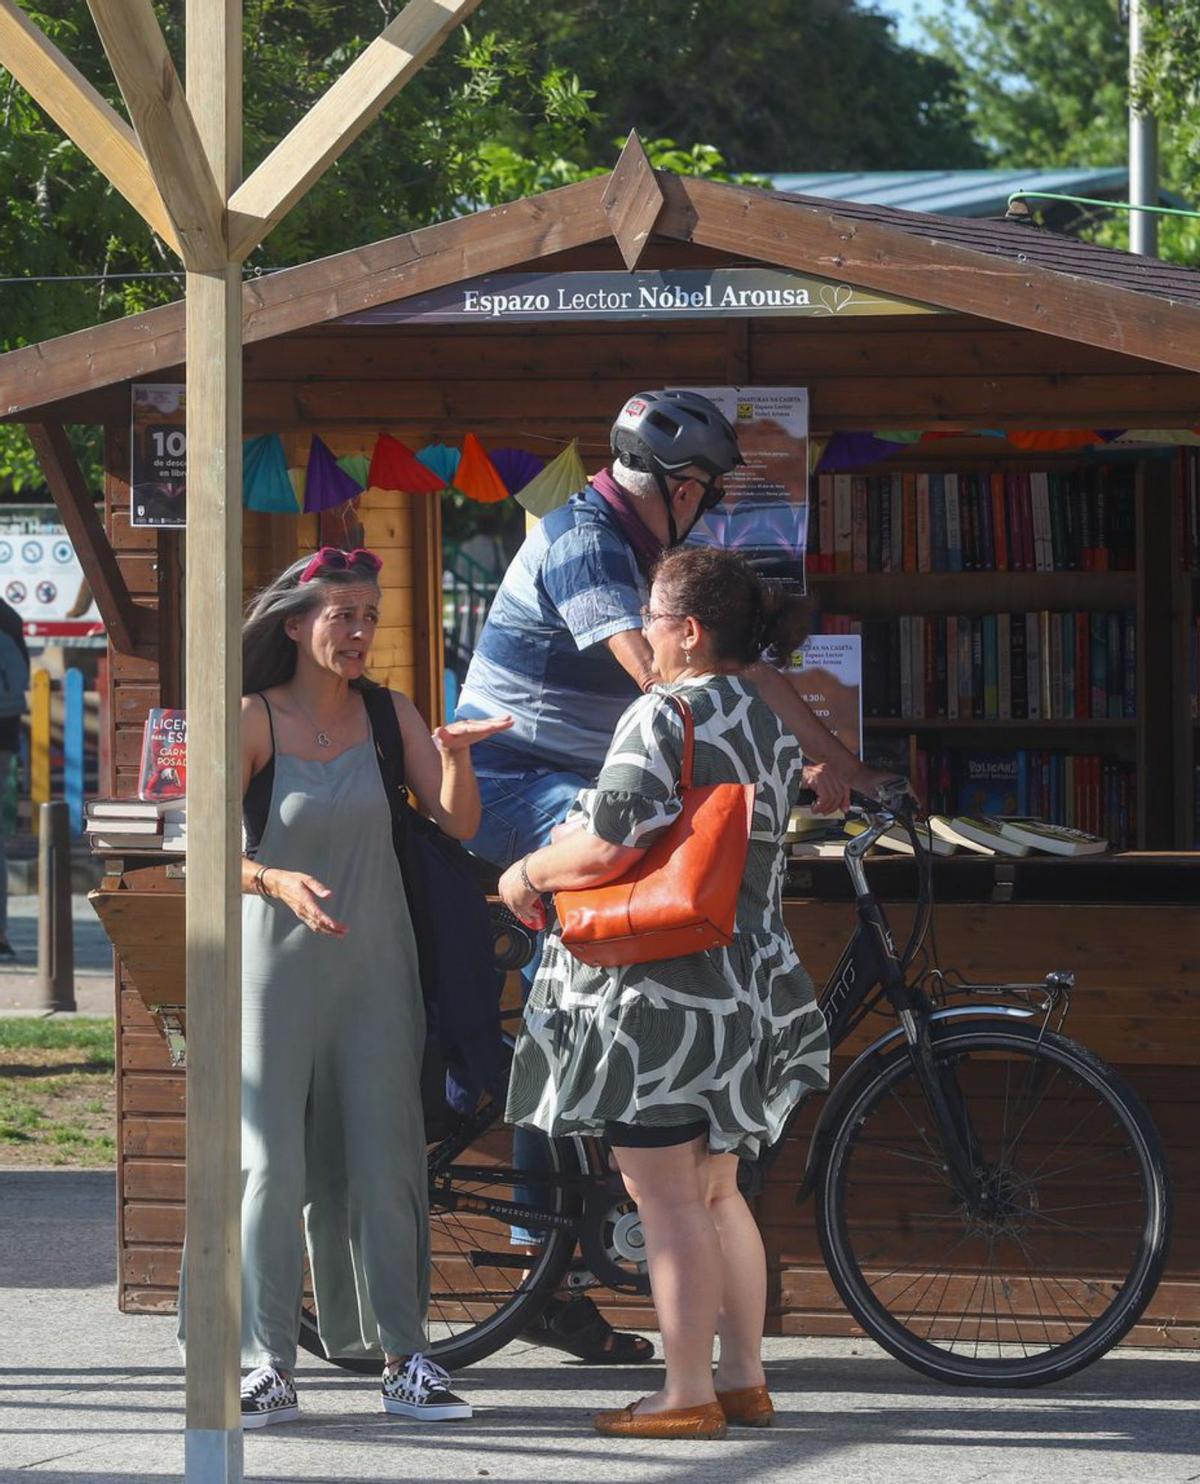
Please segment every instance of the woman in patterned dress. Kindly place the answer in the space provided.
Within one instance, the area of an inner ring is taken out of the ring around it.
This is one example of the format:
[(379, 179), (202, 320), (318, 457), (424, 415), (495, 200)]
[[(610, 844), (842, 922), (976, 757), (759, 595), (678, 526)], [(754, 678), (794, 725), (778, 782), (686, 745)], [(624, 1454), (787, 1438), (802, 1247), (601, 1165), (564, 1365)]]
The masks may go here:
[[(760, 1356), (766, 1296), (765, 1254), (756, 1223), (737, 1186), (737, 1162), (777, 1140), (798, 1101), (827, 1082), (828, 1040), (809, 976), (801, 966), (782, 918), (783, 834), (805, 772), (799, 744), (739, 672), (765, 652), (785, 658), (803, 636), (804, 603), (765, 586), (737, 555), (702, 547), (669, 552), (657, 568), (643, 625), (662, 681), (624, 713), (595, 789), (583, 790), (559, 838), (510, 867), (499, 884), (506, 903), (526, 921), (542, 926), (544, 892), (600, 885), (625, 873), (677, 817), (683, 725), (669, 694), (686, 697), (695, 718), (695, 785), (735, 782), (757, 786), (751, 836), (731, 947), (610, 970), (575, 960), (551, 929), (516, 1049), (508, 1103), (508, 1119), (553, 1135), (605, 1135), (643, 1221), (650, 1278), (666, 1354), (664, 1389), (628, 1408), (596, 1415), (598, 1431), (630, 1435), (720, 1437), (729, 1421), (765, 1426), (773, 1416)], [(712, 1374), (713, 1335), (720, 1335), (720, 1363)]]

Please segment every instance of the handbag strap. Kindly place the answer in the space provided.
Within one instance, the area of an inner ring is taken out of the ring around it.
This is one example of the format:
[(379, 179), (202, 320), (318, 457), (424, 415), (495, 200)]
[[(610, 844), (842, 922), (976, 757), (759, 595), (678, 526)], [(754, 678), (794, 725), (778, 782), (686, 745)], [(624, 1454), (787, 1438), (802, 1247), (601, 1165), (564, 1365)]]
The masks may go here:
[(390, 692), (384, 686), (369, 686), (361, 691), (368, 717), (378, 764), (384, 783), (393, 825), (403, 831), (407, 823), (405, 813), (408, 803), (405, 780), (405, 760), (403, 740)]
[(689, 703), (680, 696), (673, 693), (667, 693), (666, 697), (673, 705), (682, 719), (683, 727), (683, 748), (678, 791), (682, 792), (691, 788), (693, 784), (695, 733), (693, 712)]

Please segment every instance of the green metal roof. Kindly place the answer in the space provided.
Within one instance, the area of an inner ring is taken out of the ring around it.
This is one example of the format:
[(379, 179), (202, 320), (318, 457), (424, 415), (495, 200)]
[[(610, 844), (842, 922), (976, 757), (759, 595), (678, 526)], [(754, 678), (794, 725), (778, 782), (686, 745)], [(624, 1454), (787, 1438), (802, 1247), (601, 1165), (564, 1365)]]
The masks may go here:
[[(959, 217), (991, 217), (1004, 215), (1009, 195), (1017, 191), (1044, 191), (1128, 201), (1129, 175), (1125, 166), (1039, 170), (988, 169), (931, 171), (790, 173), (771, 176), (773, 188), (795, 194), (889, 206), (932, 214)], [(1159, 191), (1159, 204), (1177, 206), (1186, 205), (1174, 192)]]

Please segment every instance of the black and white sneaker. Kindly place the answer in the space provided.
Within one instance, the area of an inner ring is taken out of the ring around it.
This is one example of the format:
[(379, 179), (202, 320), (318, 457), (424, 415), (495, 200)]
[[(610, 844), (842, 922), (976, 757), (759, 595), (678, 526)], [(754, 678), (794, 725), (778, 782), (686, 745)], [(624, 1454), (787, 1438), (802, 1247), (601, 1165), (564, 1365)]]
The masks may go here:
[(449, 1390), (449, 1373), (419, 1352), (395, 1370), (385, 1368), (382, 1379), (381, 1396), (384, 1411), (414, 1419), (437, 1421), (469, 1419), (473, 1416), (471, 1406)]
[(264, 1366), (252, 1371), (242, 1380), (240, 1394), (242, 1424), (244, 1428), (256, 1428), (299, 1419), (299, 1409), (296, 1390), (293, 1382), (274, 1367)]

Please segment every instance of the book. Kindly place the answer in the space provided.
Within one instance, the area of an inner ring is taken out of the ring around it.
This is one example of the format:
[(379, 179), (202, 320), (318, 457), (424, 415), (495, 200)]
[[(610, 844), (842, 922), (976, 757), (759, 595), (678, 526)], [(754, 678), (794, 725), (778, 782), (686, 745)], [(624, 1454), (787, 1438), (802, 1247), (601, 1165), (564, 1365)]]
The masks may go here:
[(1019, 857), (1030, 854), (1031, 848), (1005, 835), (998, 819), (986, 814), (970, 815), (954, 815), (951, 821), (952, 826), (960, 835), (988, 846), (998, 854)]
[(793, 859), (820, 858), (843, 858), (847, 841), (843, 839), (822, 839), (800, 840), (790, 845), (788, 850), (789, 856)]
[(1109, 850), (1109, 840), (1090, 832), (1033, 819), (1000, 820), (999, 826), (1003, 834), (1016, 843), (1056, 855), (1073, 856), (1103, 853)]
[(95, 799), (87, 802), (85, 811), (87, 819), (120, 820), (140, 820), (144, 819), (157, 820), (167, 806), (164, 802), (154, 799), (125, 798), (121, 799)]
[(157, 838), (161, 832), (161, 824), (157, 811), (153, 817), (90, 817), (86, 823), (86, 832), (90, 835), (100, 834), (109, 835), (119, 834), (144, 839)]
[(833, 571), (838, 572), (851, 572), (851, 563), (853, 512), (852, 508), (851, 479), (849, 475), (836, 474), (833, 480)]
[(963, 570), (962, 534), (961, 530), (958, 475), (949, 472), (944, 479), (945, 520), (946, 536), (947, 570), (958, 572)]
[(144, 729), (138, 787), (138, 797), (145, 801), (179, 799), (186, 795), (186, 714), (182, 709), (166, 708), (150, 709)]
[[(939, 856), (946, 856), (956, 853), (958, 847), (956, 842), (942, 835), (933, 833), (927, 823), (917, 823), (914, 828), (925, 850)], [(880, 847), (898, 854), (914, 857), (916, 852), (903, 826), (895, 825), (880, 836), (876, 843)], [(865, 833), (870, 827), (866, 821), (850, 819), (844, 826), (846, 833), (853, 836)]]
[(135, 850), (159, 850), (161, 846), (161, 838), (157, 832), (153, 834), (142, 834), (119, 830), (100, 832), (88, 832), (88, 839), (92, 849), (96, 851), (110, 850), (114, 851)]
[(1015, 752), (968, 752), (961, 755), (961, 776), (958, 797), (958, 809), (967, 815), (1014, 814), (1018, 811), (1019, 764)]
[(942, 815), (929, 815), (928, 824), (931, 832), (934, 837), (952, 845), (957, 849), (976, 854), (987, 856), (992, 856), (997, 853), (995, 848), (965, 835), (955, 829), (950, 819)]

